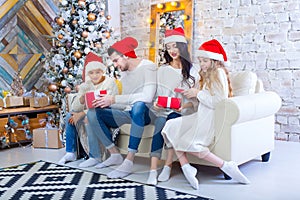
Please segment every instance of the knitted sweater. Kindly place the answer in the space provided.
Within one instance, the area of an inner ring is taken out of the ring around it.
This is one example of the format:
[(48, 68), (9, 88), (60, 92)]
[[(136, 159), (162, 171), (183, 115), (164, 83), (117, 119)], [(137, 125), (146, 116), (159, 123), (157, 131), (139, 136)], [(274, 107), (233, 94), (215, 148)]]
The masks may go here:
[(105, 77), (105, 80), (98, 84), (94, 85), (90, 80), (86, 82), (81, 84), (79, 87), (78, 95), (75, 97), (71, 105), (71, 110), (74, 112), (79, 112), (84, 111), (85, 107), (85, 105), (80, 103), (79, 98), (87, 92), (98, 90), (107, 90), (107, 94), (114, 95), (118, 94), (118, 89), (116, 84), (115, 79), (109, 77)]
[(139, 101), (144, 102), (148, 104), (152, 104), (156, 89), (156, 75), (157, 71), (156, 66), (152, 61), (143, 59), (135, 69), (131, 71), (122, 72), (120, 81), (122, 84), (122, 95), (115, 95), (115, 104), (112, 105), (113, 108), (123, 109), (130, 110), (133, 103)]
[[(188, 84), (184, 82), (183, 81), (182, 70), (180, 69), (176, 69), (169, 65), (163, 65), (158, 69), (157, 76), (157, 89), (155, 97), (156, 101), (158, 96), (164, 96), (181, 98), (182, 100), (182, 104), (184, 104), (188, 102), (192, 102), (193, 103), (193, 107), (191, 108), (187, 108), (182, 110), (180, 114), (185, 115), (190, 114), (196, 111), (197, 109), (198, 102), (196, 98), (190, 99), (185, 98), (181, 93), (178, 93), (173, 90), (176, 88), (180, 88), (186, 90), (190, 88)], [(153, 106), (152, 105), (151, 109), (154, 114), (158, 116), (162, 116), (167, 117), (171, 112), (175, 112), (175, 110), (171, 109), (165, 109), (155, 110)], [(196, 70), (192, 66), (190, 74), (195, 78), (195, 86), (193, 87), (197, 87), (199, 80), (199, 76)]]

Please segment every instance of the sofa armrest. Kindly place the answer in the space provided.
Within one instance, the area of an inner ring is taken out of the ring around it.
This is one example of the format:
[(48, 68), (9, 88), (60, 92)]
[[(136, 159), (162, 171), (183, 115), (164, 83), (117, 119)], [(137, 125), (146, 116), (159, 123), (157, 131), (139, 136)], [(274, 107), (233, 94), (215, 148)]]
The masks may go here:
[(239, 96), (234, 97), (224, 100), (217, 105), (216, 110), (216, 117), (218, 120), (217, 124), (221, 121), (227, 124), (231, 124), (240, 123), (253, 120), (262, 118), (273, 115), (280, 109), (281, 105), (281, 98), (274, 92), (269, 91), (265, 92), (257, 93), (251, 95)]

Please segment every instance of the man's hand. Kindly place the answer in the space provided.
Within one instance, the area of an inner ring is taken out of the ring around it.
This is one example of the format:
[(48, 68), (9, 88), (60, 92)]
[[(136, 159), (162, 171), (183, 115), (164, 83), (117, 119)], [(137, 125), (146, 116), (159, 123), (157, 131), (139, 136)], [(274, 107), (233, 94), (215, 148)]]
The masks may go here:
[(103, 108), (108, 107), (114, 103), (115, 102), (114, 100), (114, 96), (110, 95), (105, 95), (99, 98), (100, 99), (95, 99), (92, 103), (92, 104), (95, 108), (98, 107)]
[(83, 112), (78, 112), (80, 113), (73, 112), (71, 117), (69, 119), (69, 123), (73, 125), (76, 125), (77, 123), (81, 118), (85, 116), (85, 113)]

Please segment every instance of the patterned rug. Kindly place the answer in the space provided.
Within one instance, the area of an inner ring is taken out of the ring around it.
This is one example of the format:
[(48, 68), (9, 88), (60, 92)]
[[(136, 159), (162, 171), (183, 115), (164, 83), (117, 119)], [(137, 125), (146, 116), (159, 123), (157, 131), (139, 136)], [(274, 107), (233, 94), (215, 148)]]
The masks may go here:
[(26, 200), (30, 199), (35, 200), (48, 200), (85, 199), (89, 200), (94, 199), (113, 199), (142, 200), (147, 199), (151, 200), (156, 199), (177, 199), (210, 200), (207, 198), (201, 197), (153, 186), (146, 185), (122, 179), (109, 179), (104, 175), (60, 165), (42, 161), (30, 163), (7, 168), (0, 169), (0, 199), (11, 200)]

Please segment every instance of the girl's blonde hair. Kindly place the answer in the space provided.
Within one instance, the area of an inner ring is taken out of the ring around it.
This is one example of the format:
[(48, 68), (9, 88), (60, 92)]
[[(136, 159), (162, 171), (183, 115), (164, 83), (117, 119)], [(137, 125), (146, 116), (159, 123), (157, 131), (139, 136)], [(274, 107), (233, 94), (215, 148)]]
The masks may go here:
[(232, 97), (233, 96), (231, 84), (228, 71), (224, 65), (223, 62), (211, 59), (212, 63), (212, 67), (208, 68), (206, 72), (203, 72), (201, 69), (199, 73), (200, 77), (199, 86), (200, 84), (200, 90), (202, 90), (205, 84), (206, 89), (212, 94), (210, 95), (214, 95), (213, 91), (212, 90), (212, 85), (215, 84), (217, 86), (222, 88), (223, 86), (218, 76), (217, 69), (220, 68), (224, 70), (227, 78), (228, 86), (229, 94), (228, 92), (228, 97)]

